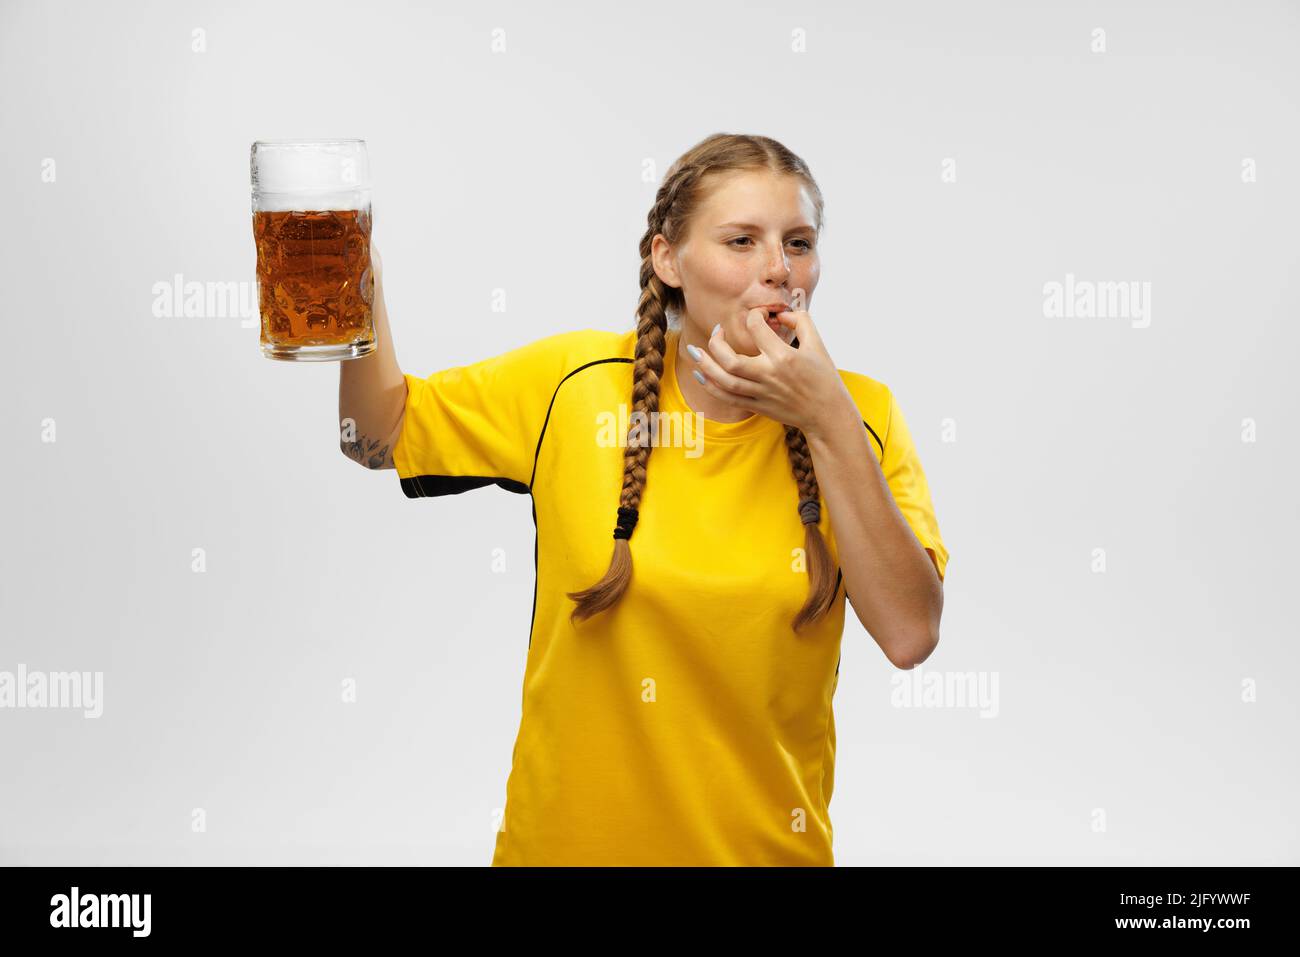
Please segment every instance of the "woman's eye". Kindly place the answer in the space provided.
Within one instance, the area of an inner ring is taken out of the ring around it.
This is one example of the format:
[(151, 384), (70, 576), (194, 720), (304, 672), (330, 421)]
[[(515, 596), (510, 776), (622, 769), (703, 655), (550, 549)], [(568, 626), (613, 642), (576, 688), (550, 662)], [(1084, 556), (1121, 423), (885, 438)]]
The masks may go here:
[[(811, 251), (812, 245), (809, 241), (801, 239), (797, 239), (792, 242), (803, 243), (802, 247), (803, 251)], [(750, 242), (750, 237), (738, 237), (730, 241), (729, 244), (737, 243), (743, 240), (747, 242)], [(741, 248), (749, 248), (747, 246)]]

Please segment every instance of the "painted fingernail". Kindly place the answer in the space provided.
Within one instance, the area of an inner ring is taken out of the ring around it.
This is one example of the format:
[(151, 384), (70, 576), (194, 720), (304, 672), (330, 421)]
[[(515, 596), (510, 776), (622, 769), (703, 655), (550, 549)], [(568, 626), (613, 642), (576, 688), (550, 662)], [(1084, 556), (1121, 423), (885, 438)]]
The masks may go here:
[(717, 334), (721, 327), (721, 323), (717, 323), (713, 328), (710, 334), (711, 337)]
[(702, 353), (697, 347), (692, 344), (688, 344), (687, 349), (692, 358), (699, 362)]
[(698, 369), (692, 370), (692, 372), (696, 379), (702, 384), (707, 384), (705, 379)]

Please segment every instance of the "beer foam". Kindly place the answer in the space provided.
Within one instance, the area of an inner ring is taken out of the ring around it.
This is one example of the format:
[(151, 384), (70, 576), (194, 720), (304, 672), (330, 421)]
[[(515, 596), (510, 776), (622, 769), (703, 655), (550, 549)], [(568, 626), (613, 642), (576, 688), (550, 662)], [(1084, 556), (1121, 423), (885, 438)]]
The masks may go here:
[(313, 141), (260, 141), (252, 144), (250, 162), (254, 210), (283, 211), (305, 208), (306, 203), (313, 209), (361, 209), (370, 202), (370, 172), (364, 141), (359, 140)]
[(369, 207), (371, 202), (369, 189), (346, 191), (295, 190), (274, 193), (254, 191), (252, 211), (276, 212), (289, 211), (325, 211), (332, 210), (341, 211), (360, 210)]

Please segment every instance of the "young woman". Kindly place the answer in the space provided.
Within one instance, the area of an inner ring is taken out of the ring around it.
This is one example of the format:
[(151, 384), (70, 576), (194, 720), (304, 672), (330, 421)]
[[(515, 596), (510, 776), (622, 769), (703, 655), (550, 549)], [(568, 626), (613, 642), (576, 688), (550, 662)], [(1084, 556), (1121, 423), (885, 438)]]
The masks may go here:
[(588, 329), (557, 333), (487, 360), (419, 377), (399, 372), (377, 282), (378, 352), (341, 364), (340, 413), (358, 424), (344, 452), (371, 468), (395, 468), (408, 498), (442, 497), (491, 484), (533, 498), (536, 581), (520, 724), (493, 865), (831, 865), (835, 734), (833, 710), (846, 601), (893, 665), (907, 669), (924, 660), (937, 645), (946, 559), (924, 474), (901, 411), (887, 386), (864, 375), (837, 369), (806, 308), (818, 281), (822, 196), (803, 161), (767, 137), (717, 134), (678, 158), (660, 186), (642, 241), (637, 327), (622, 333)]

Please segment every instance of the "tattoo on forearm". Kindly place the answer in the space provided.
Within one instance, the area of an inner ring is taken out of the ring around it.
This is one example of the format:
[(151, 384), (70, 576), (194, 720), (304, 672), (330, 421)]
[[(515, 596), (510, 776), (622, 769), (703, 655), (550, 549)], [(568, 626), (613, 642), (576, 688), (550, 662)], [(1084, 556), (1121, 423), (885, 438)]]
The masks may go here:
[(390, 448), (388, 444), (381, 445), (379, 440), (370, 439), (365, 436), (358, 435), (355, 441), (345, 441), (341, 443), (344, 454), (371, 469), (378, 469), (383, 467), (387, 460)]

